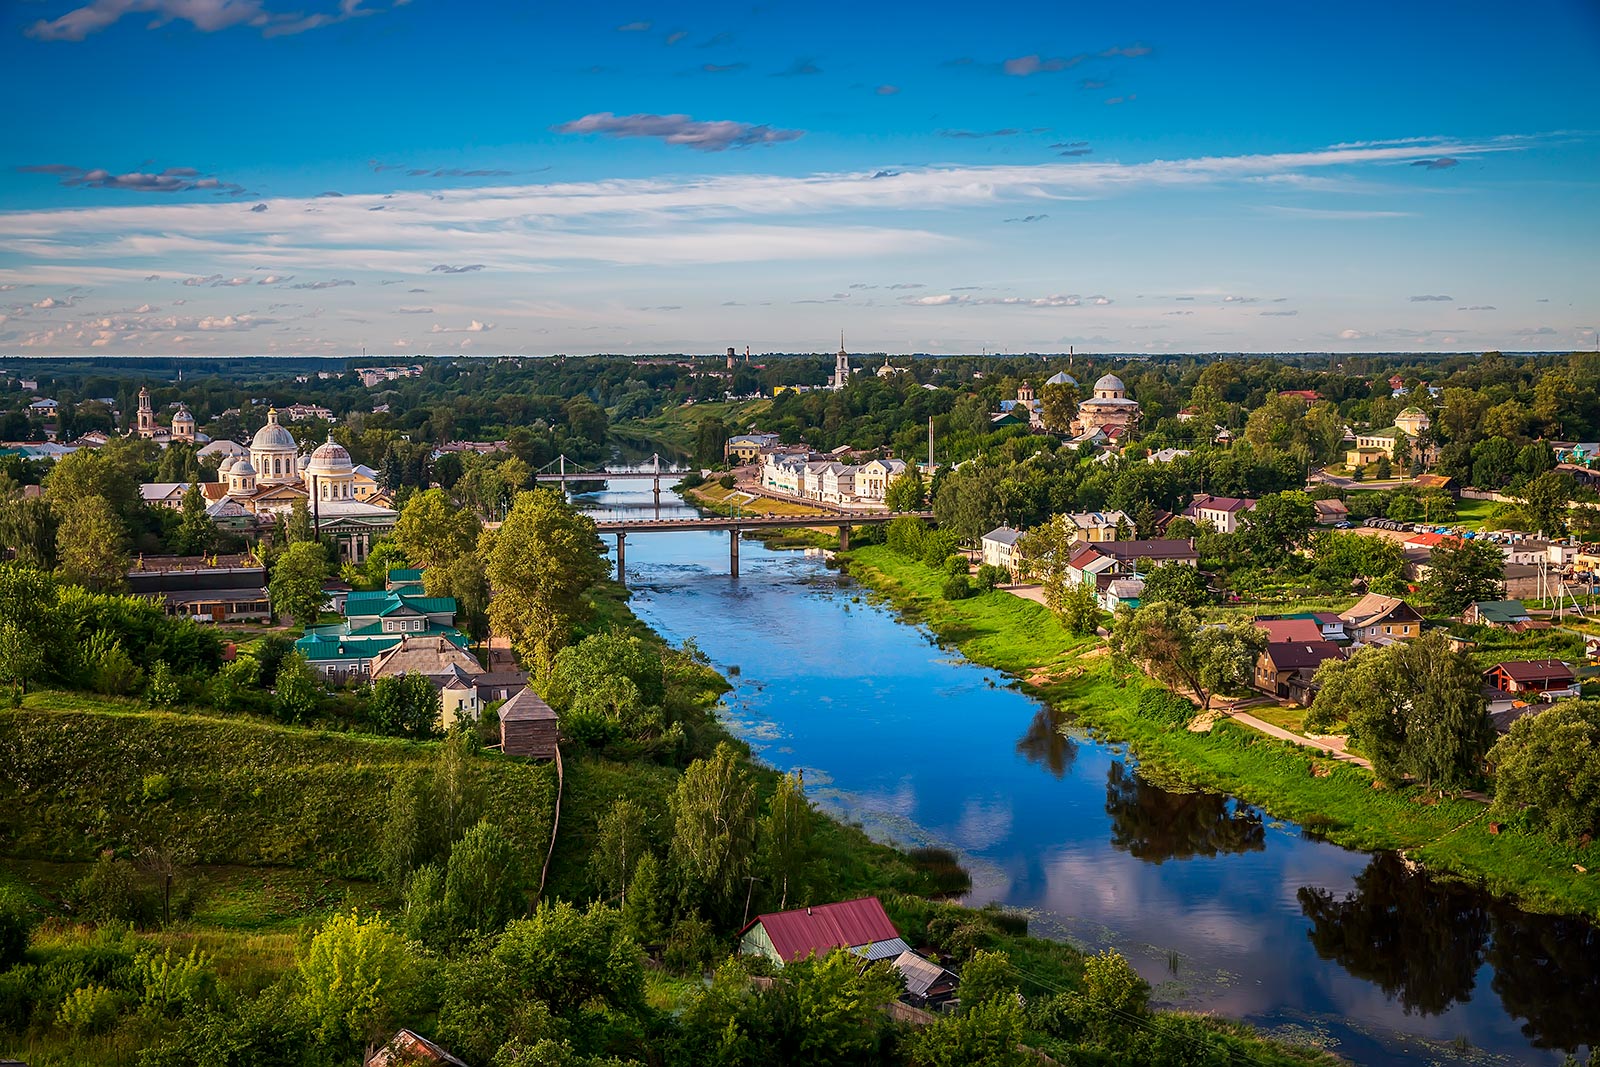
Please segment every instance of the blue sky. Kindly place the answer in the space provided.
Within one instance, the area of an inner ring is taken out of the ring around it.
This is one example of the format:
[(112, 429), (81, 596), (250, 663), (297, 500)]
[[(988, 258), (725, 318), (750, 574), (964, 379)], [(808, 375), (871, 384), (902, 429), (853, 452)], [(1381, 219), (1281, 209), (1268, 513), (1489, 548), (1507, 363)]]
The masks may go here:
[(914, 351), (1309, 351), (1593, 348), (1600, 312), (1594, 250), (1600, 243), (1600, 7), (1589, 0), (1541, 3), (1133, 4), (544, 4), (366, 0), (28, 0), (0, 8), (0, 56), (23, 95), (0, 151), (0, 351), (22, 353), (622, 352), (828, 350), (842, 328), (853, 350)]

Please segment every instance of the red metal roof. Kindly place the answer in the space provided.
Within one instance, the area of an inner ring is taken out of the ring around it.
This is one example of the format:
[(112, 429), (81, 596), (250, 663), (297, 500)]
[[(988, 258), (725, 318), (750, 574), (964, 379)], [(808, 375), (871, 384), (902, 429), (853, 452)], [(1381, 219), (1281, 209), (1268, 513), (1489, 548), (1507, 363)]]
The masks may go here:
[(761, 915), (743, 929), (741, 934), (758, 924), (762, 926), (780, 958), (786, 961), (803, 959), (814, 954), (820, 956), (835, 948), (851, 948), (898, 938), (899, 934), (877, 897), (867, 897), (854, 900)]
[(1324, 639), (1321, 627), (1315, 620), (1303, 619), (1255, 619), (1254, 626), (1268, 633), (1270, 642), (1320, 642)]
[(1488, 670), (1486, 674), (1502, 673), (1509, 679), (1522, 684), (1553, 681), (1573, 681), (1575, 672), (1562, 661), (1551, 659), (1530, 661), (1505, 661)]
[(1094, 547), (1085, 547), (1070, 558), (1068, 566), (1073, 569), (1081, 569), (1098, 558), (1110, 558)]

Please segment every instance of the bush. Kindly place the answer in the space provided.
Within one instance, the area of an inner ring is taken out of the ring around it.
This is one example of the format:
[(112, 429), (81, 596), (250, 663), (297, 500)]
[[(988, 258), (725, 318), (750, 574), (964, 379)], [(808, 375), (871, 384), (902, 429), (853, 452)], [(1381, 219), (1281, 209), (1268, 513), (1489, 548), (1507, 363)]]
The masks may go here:
[(158, 772), (146, 775), (142, 778), (141, 799), (143, 803), (157, 803), (170, 797), (172, 789), (170, 779), (166, 774)]
[(966, 574), (954, 574), (947, 578), (942, 588), (942, 594), (945, 599), (954, 601), (964, 599), (971, 595), (971, 586)]
[(24, 957), (29, 945), (31, 933), (37, 921), (35, 914), (19, 893), (9, 889), (0, 889), (0, 971), (20, 962)]
[(923, 538), (921, 558), (923, 563), (931, 567), (938, 568), (944, 566), (947, 560), (956, 550), (959, 540), (954, 533), (943, 530), (929, 531)]
[(104, 986), (93, 985), (76, 989), (68, 995), (57, 1016), (57, 1024), (75, 1035), (89, 1035), (101, 1033), (111, 1028), (115, 1023), (122, 1004), (122, 995)]
[(157, 660), (151, 667), (146, 688), (146, 698), (152, 708), (170, 708), (178, 704), (182, 697), (182, 688), (179, 678), (165, 661)]
[(103, 853), (91, 871), (77, 882), (69, 896), (81, 917), (95, 923), (125, 922), (138, 924), (150, 921), (154, 916), (153, 902), (140, 890), (132, 864)]
[(735, 487), (736, 481), (734, 475), (730, 473), (720, 476), (717, 480), (718, 485), (725, 490), (731, 490)]
[(98, 630), (87, 642), (82, 653), (85, 678), (92, 689), (104, 695), (127, 695), (138, 691), (143, 682), (143, 673), (123, 647), (120, 640), (107, 630)]
[(989, 564), (981, 564), (978, 569), (975, 576), (975, 585), (980, 592), (986, 593), (1009, 581), (1010, 576), (1005, 568)]
[(1138, 714), (1142, 717), (1176, 726), (1186, 725), (1195, 716), (1196, 708), (1192, 703), (1167, 689), (1152, 687), (1144, 690), (1140, 695), (1138, 705)]
[(905, 516), (893, 520), (886, 525), (885, 542), (890, 549), (899, 555), (917, 560), (922, 557), (923, 543), (927, 531), (923, 521), (909, 516)]
[(140, 1006), (141, 1013), (160, 1018), (175, 1018), (198, 1011), (211, 1000), (216, 988), (216, 980), (211, 968), (212, 959), (195, 947), (186, 956), (175, 956), (170, 946), (160, 957), (149, 952), (138, 959), (136, 982), (141, 991)]
[(701, 472), (697, 470), (688, 473), (683, 476), (678, 483), (679, 488), (686, 490), (696, 488), (704, 484), (705, 479)]
[(683, 974), (702, 974), (708, 966), (723, 953), (724, 949), (721, 941), (707, 922), (697, 916), (692, 915), (674, 923), (669, 932), (663, 954), (663, 962), (668, 969)]

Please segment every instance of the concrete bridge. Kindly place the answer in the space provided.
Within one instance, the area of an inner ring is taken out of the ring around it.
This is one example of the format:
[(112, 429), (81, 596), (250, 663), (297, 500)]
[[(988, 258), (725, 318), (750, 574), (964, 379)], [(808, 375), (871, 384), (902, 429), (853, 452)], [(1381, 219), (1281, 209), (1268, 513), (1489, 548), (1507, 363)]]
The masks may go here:
[(673, 518), (598, 520), (595, 524), (599, 534), (616, 536), (616, 572), (618, 582), (626, 587), (625, 564), (626, 537), (631, 534), (700, 530), (730, 533), (730, 574), (736, 578), (739, 573), (739, 537), (744, 530), (836, 528), (841, 551), (848, 550), (850, 529), (858, 525), (879, 525), (907, 516), (931, 522), (936, 521), (933, 512), (893, 513), (885, 511), (859, 514), (838, 512), (815, 515), (762, 515), (685, 517)]

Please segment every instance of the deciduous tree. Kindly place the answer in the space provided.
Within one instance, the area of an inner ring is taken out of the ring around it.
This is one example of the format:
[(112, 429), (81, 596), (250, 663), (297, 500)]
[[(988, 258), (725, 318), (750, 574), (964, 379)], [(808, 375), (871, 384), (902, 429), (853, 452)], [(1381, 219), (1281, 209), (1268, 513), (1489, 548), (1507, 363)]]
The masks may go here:
[(1600, 832), (1600, 701), (1563, 701), (1545, 712), (1520, 717), (1489, 753), (1488, 761), (1495, 773), (1495, 798), (1491, 814), (1495, 818), (1518, 821), (1532, 828), (1547, 831), (1561, 839), (1574, 842)]
[(738, 753), (730, 743), (721, 742), (711, 757), (692, 762), (681, 776), (670, 804), (675, 827), (669, 855), (690, 894), (713, 910), (726, 906), (741, 888), (753, 857), (756, 815), (755, 785), (740, 764)]
[(1457, 615), (1473, 602), (1499, 599), (1503, 584), (1505, 559), (1497, 545), (1483, 541), (1451, 538), (1440, 542), (1431, 549), (1429, 555), (1429, 571), (1422, 584), (1422, 592), (1435, 611), (1449, 615)]
[(412, 566), (422, 568), (447, 568), (457, 560), (474, 552), (481, 530), (481, 523), (470, 511), (454, 505), (442, 489), (430, 489), (411, 494), (398, 518), (393, 535), (394, 543)]
[(292, 544), (278, 557), (273, 566), (268, 589), (275, 614), (291, 616), (297, 625), (308, 627), (315, 625), (326, 599), (322, 586), (328, 575), (327, 556), (323, 545), (313, 541), (301, 541)]
[(557, 651), (568, 643), (572, 627), (586, 615), (583, 594), (609, 572), (601, 555), (593, 521), (573, 508), (553, 489), (537, 489), (519, 494), (504, 524), (487, 538), (486, 569), (494, 594), (488, 608), (492, 630), (509, 638), (515, 650), (541, 674), (548, 674)]

